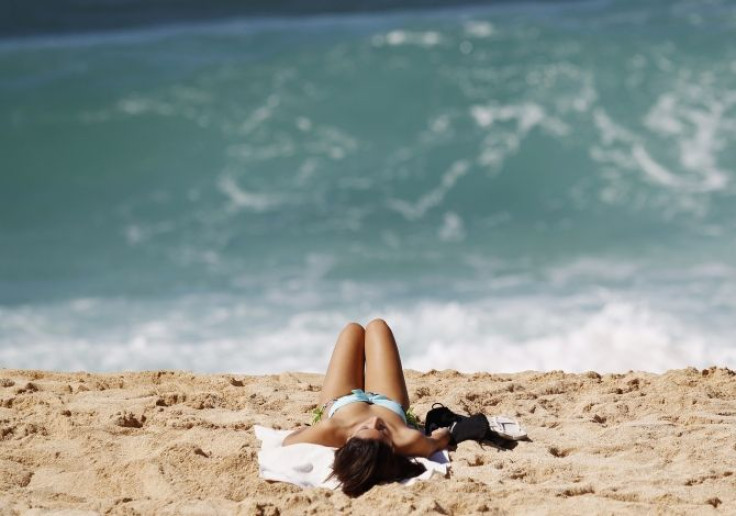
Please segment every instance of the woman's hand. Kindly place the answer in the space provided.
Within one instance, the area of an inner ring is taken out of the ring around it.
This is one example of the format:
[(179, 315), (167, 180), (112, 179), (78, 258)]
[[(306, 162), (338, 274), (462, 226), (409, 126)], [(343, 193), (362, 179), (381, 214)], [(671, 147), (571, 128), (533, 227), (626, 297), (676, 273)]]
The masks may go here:
[(431, 438), (437, 442), (437, 446), (436, 450), (442, 450), (448, 447), (450, 443), (451, 437), (450, 432), (448, 428), (438, 428), (431, 433)]
[(431, 434), (432, 437), (436, 439), (441, 439), (445, 437), (450, 435), (449, 429), (444, 427), (442, 427), (434, 430)]

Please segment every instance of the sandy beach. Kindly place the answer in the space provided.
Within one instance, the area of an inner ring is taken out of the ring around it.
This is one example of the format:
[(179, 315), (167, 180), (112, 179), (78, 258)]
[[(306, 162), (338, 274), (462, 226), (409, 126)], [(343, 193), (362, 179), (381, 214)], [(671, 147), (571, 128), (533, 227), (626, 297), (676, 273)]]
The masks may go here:
[(449, 478), (435, 478), (406, 488), (397, 484), (380, 486), (356, 500), (326, 489), (304, 489), (284, 483), (271, 483), (259, 479), (254, 424), (286, 429), (308, 422), (323, 376), (296, 372), (265, 376), (211, 375), (166, 371), (109, 374), (65, 373), (0, 369), (0, 508), (3, 514), (39, 514), (50, 511), (72, 514), (314, 514), (344, 512), (355, 514), (405, 514), (410, 512), (452, 514), (584, 514), (636, 513), (677, 514), (735, 513), (736, 509), (736, 373), (725, 368), (687, 369), (657, 374), (634, 372), (623, 374), (528, 372), (513, 374), (461, 374), (454, 371), (406, 372), (414, 411), (422, 418), (433, 402), (441, 402), (459, 411), (514, 415), (526, 426), (531, 440), (506, 451), (468, 441), (452, 451)]

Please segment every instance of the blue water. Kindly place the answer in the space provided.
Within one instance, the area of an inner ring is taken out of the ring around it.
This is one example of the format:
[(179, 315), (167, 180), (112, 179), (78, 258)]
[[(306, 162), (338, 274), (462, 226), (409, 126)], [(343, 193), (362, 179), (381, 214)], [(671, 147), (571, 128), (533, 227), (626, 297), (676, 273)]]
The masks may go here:
[(383, 317), (393, 326), (407, 368), (505, 371), (562, 369), (611, 371), (736, 364), (736, 46), (736, 2), (623, 1), (511, 4), (389, 12), (232, 18), (60, 35), (49, 33), (0, 40), (0, 366), (68, 370), (181, 369), (259, 373), (285, 370), (322, 371), (339, 328), (347, 321)]

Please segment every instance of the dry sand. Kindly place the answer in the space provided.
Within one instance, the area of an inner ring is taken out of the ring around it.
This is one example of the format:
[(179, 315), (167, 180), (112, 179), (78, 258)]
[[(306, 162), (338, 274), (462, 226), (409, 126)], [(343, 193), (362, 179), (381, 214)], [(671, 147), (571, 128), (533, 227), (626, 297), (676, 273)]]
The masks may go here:
[(415, 412), (422, 417), (436, 400), (459, 411), (515, 415), (527, 428), (532, 441), (520, 443), (512, 452), (468, 442), (451, 452), (452, 468), (448, 478), (436, 478), (407, 488), (396, 484), (377, 487), (357, 500), (325, 489), (304, 490), (291, 485), (260, 480), (256, 459), (259, 446), (252, 429), (255, 424), (287, 429), (308, 422), (323, 378), (319, 375), (292, 373), (268, 376), (206, 375), (167, 371), (113, 374), (61, 373), (0, 369), (0, 514), (47, 512), (125, 514), (303, 514), (307, 513), (402, 514), (412, 512), (449, 514), (506, 513), (558, 514), (617, 513), (678, 514), (736, 513), (736, 375), (731, 370), (679, 370), (660, 375), (632, 372), (614, 375), (545, 373), (463, 375), (452, 371), (406, 372)]

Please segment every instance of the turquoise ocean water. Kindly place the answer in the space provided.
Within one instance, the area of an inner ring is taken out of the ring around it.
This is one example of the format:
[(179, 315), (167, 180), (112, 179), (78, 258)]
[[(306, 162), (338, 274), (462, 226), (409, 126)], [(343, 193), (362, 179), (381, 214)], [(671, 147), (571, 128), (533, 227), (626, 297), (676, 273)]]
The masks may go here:
[(0, 366), (93, 371), (164, 368), (259, 373), (285, 370), (322, 371), (339, 328), (347, 321), (384, 317), (394, 328), (407, 368), (507, 371), (550, 369), (611, 371), (736, 364), (736, 44), (736, 1), (622, 1), (519, 3), (340, 14), (246, 16), (115, 29), (0, 38)]

